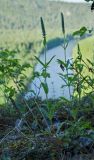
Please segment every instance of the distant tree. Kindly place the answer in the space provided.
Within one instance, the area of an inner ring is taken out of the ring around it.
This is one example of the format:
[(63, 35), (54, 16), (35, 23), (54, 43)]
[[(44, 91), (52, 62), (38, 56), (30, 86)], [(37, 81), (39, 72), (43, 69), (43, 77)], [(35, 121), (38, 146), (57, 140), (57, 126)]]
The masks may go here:
[(91, 11), (94, 10), (94, 0), (84, 0), (88, 2), (92, 1), (91, 7)]
[(94, 0), (84, 0), (88, 2), (90, 1), (94, 1)]

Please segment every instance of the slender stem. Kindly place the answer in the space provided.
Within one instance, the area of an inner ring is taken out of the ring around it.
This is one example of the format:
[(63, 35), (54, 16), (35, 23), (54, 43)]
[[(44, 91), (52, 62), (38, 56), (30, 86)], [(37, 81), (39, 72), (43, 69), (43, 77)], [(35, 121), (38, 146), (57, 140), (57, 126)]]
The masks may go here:
[[(37, 119), (38, 118), (34, 115), (32, 110), (29, 106), (26, 100), (23, 98), (22, 93), (19, 87), (19, 83), (18, 85), (14, 79), (13, 78), (14, 84), (15, 84), (17, 88), (20, 93), (20, 94), (23, 99), (25, 105), (28, 109), (32, 115), (36, 122), (38, 122)], [(39, 127), (41, 128), (40, 125)]]
[[(44, 46), (44, 55), (45, 55), (45, 68), (44, 69), (45, 69), (45, 73), (47, 73), (47, 67), (46, 67), (46, 64), (47, 64), (46, 48), (47, 48), (47, 45)], [(47, 104), (47, 109), (49, 104), (48, 104), (48, 93), (46, 93), (46, 104)], [(45, 118), (45, 116), (44, 118), (49, 130), (49, 131), (51, 133), (51, 131), (50, 128)], [(45, 77), (44, 81), (45, 81), (45, 83), (47, 85), (47, 77)], [(44, 116), (44, 115), (43, 115)]]
[(80, 106), (81, 98), (81, 91), (80, 80), (81, 78), (79, 74), (78, 76), (78, 92), (79, 100), (79, 104)]
[(47, 127), (48, 127), (50, 134), (51, 132), (51, 131), (47, 121), (44, 115), (39, 107), (39, 106), (36, 100), (34, 98), (35, 103), (41, 114), (44, 119), (45, 122)]
[[(31, 109), (26, 101), (23, 97), (21, 91), (19, 87), (15, 81), (14, 79), (14, 83), (15, 83), (17, 88), (21, 95), (23, 99), (24, 103), (28, 109), (31, 113), (33, 117), (36, 121), (38, 124), (37, 118), (33, 113), (32, 109)], [(39, 105), (35, 99), (34, 97), (34, 101), (38, 109), (42, 116), (45, 121), (46, 125), (48, 127), (50, 134), (51, 132), (51, 131), (47, 121), (46, 120), (46, 119), (39, 106)], [(40, 123), (39, 126), (41, 129)]]
[(0, 145), (4, 142), (9, 135), (11, 133), (16, 130), (15, 129), (14, 127), (13, 129), (6, 134), (0, 141)]
[[(45, 59), (45, 73), (47, 73), (47, 69), (46, 65), (47, 61), (46, 50), (47, 46), (45, 45), (44, 51)], [(48, 102), (48, 94), (46, 92), (46, 102)], [(45, 77), (44, 82), (45, 80), (45, 84), (47, 84), (47, 77)]]
[[(66, 47), (67, 47), (66, 44), (66, 37), (64, 33), (64, 45), (63, 46), (64, 50), (65, 62), (67, 65), (67, 60)], [(68, 72), (68, 67), (66, 66), (67, 79), (69, 92), (70, 100), (71, 98), (71, 91), (68, 78), (69, 73)]]

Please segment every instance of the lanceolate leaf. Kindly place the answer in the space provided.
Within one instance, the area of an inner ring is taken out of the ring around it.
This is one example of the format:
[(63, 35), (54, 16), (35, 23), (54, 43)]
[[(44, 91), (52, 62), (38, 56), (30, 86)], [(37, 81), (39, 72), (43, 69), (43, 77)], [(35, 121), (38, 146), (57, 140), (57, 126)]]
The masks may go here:
[(68, 65), (63, 61), (59, 59), (57, 59), (57, 61), (61, 66), (61, 64), (65, 67)]
[(54, 56), (45, 64), (37, 57), (35, 55), (35, 57), (40, 64), (44, 67), (47, 68), (48, 66), (55, 56)]
[(45, 65), (39, 58), (35, 56), (35, 57), (40, 64), (44, 67), (45, 67)]
[(54, 56), (47, 62), (47, 66), (48, 66), (55, 56)]
[(93, 66), (94, 66), (94, 62), (93, 64), (88, 58), (87, 61)]
[(82, 56), (79, 44), (78, 44), (77, 48), (78, 46), (78, 52), (77, 52), (81, 59), (82, 57)]
[(45, 93), (48, 94), (48, 87), (47, 83), (41, 83), (41, 84), (43, 88)]

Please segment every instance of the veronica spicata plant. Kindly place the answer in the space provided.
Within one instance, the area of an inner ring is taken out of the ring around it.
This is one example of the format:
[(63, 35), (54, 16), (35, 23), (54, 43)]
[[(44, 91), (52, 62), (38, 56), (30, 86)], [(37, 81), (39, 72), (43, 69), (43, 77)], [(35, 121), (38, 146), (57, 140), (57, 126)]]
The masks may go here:
[[(71, 60), (67, 59), (67, 55), (66, 50), (68, 46), (68, 43), (65, 30), (65, 26), (64, 17), (63, 13), (61, 13), (61, 22), (63, 37), (64, 41), (62, 45), (64, 52), (64, 57), (65, 59), (64, 60), (58, 59), (58, 62), (61, 68), (63, 73), (59, 73), (59, 75), (61, 78), (65, 83), (66, 84), (61, 86), (63, 87), (61, 88), (68, 87), (69, 97), (70, 100), (71, 98), (71, 80), (69, 71), (70, 65), (70, 61)], [(63, 97), (62, 97), (62, 98), (66, 99)], [(65, 74), (64, 72), (65, 70)]]

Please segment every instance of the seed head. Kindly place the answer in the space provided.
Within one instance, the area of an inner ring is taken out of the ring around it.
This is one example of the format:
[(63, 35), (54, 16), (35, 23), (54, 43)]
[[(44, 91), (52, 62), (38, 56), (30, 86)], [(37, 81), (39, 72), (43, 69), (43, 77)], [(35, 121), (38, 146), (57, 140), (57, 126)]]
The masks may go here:
[(42, 16), (40, 19), (41, 23), (41, 27), (43, 36), (43, 43), (45, 47), (46, 45), (46, 34), (44, 22)]
[(62, 12), (61, 14), (61, 18), (62, 30), (63, 34), (65, 34), (65, 29), (64, 20), (64, 16)]
[(41, 22), (41, 26), (43, 37), (46, 37), (46, 34), (44, 22), (42, 17), (40, 18)]

